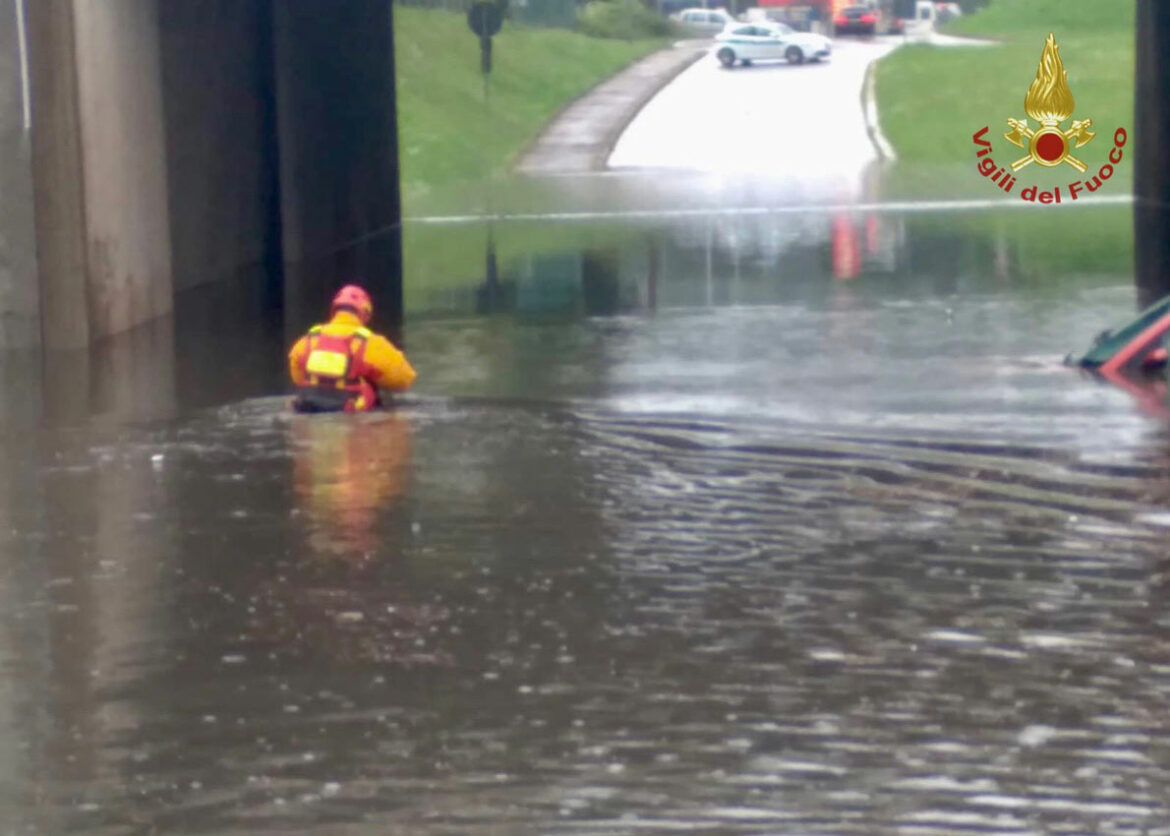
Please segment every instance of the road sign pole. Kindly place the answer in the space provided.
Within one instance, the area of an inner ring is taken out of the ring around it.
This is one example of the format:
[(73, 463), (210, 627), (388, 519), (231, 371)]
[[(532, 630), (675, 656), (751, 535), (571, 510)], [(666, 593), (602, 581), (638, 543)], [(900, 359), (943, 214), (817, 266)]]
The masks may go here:
[(483, 75), (484, 85), (484, 94), (485, 102), (489, 100), (490, 96), (490, 75), (492, 67), (492, 39), (490, 35), (480, 35), (481, 59), (481, 70)]
[[(472, 32), (478, 36), (481, 53), (481, 71), (483, 76), (485, 113), (484, 124), (486, 129), (491, 124), (490, 115), (490, 78), (492, 66), (492, 37), (499, 32), (502, 25), (505, 0), (494, 2), (487, 0), (478, 0), (470, 6), (467, 15), (468, 25)], [(489, 217), (492, 213), (491, 204), (491, 174), (488, 170), (486, 181), (488, 187), (487, 204)], [(485, 159), (485, 168), (490, 168), (490, 163)], [(484, 142), (485, 156), (488, 144)]]

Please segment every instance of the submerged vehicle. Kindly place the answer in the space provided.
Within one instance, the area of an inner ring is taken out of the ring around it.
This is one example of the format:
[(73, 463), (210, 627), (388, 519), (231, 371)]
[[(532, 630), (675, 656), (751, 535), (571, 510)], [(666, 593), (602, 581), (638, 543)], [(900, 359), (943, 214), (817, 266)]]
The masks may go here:
[(1151, 305), (1122, 327), (1101, 332), (1085, 354), (1079, 358), (1070, 355), (1065, 359), (1066, 364), (1078, 366), (1100, 379), (1115, 386), (1131, 395), (1143, 413), (1161, 420), (1170, 419), (1170, 387), (1166, 376), (1167, 356), (1167, 336), (1170, 332), (1170, 295)]
[(1066, 359), (1066, 363), (1110, 375), (1121, 373), (1137, 373), (1163, 370), (1167, 362), (1166, 336), (1170, 331), (1170, 295), (1140, 311), (1136, 318), (1119, 328), (1101, 332), (1085, 354), (1077, 359), (1071, 355)]

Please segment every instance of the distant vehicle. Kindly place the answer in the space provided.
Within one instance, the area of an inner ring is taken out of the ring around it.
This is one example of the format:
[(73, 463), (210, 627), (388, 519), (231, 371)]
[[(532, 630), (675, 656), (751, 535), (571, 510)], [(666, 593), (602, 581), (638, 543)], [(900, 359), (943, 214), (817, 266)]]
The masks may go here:
[(748, 22), (781, 23), (790, 27), (796, 31), (812, 31), (811, 7), (781, 6), (770, 6), (766, 7), (752, 7), (748, 9), (738, 18), (743, 21)]
[(936, 21), (937, 13), (936, 5), (929, 0), (916, 0), (915, 9), (915, 18), (917, 26), (933, 27)]
[(938, 23), (944, 23), (952, 19), (962, 16), (962, 10), (960, 6), (957, 2), (938, 2), (935, 4), (936, 12), (936, 19)]
[(796, 31), (782, 23), (757, 23), (750, 24), (736, 24), (728, 27), (716, 37), (716, 43), (712, 50), (716, 57), (725, 68), (732, 68), (738, 61), (746, 66), (758, 60), (785, 60), (792, 64), (829, 59), (832, 49), (830, 40), (821, 35)]
[(718, 34), (730, 25), (735, 24), (736, 20), (724, 9), (689, 8), (683, 10), (672, 17), (685, 33), (710, 37)]
[(834, 18), (834, 25), (836, 34), (865, 34), (872, 35), (876, 34), (878, 22), (878, 12), (872, 8), (862, 5), (843, 7)]

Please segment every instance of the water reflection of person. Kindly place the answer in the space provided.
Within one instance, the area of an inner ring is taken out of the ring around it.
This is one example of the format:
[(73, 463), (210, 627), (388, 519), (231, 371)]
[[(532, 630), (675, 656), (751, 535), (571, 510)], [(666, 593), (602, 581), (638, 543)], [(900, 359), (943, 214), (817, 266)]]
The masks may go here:
[(406, 491), (411, 461), (411, 426), (405, 417), (394, 411), (359, 416), (321, 416), (298, 418), (292, 422), (294, 454), (294, 481), (298, 507), (309, 526), (309, 542), (315, 552), (366, 563), (378, 549), (379, 540), (377, 523), (379, 514)]
[(265, 580), (254, 596), (255, 610), (249, 621), (255, 638), (271, 647), (271, 653), (316, 660), (315, 664), (367, 664), (449, 665), (450, 654), (427, 639), (448, 616), (447, 608), (419, 599), (402, 538), (408, 523), (400, 505), (408, 487), (412, 463), (412, 426), (402, 413), (382, 412), (361, 415), (295, 416), (290, 423), (290, 440), (294, 457), (294, 494), (301, 527), (306, 533), (308, 552)]

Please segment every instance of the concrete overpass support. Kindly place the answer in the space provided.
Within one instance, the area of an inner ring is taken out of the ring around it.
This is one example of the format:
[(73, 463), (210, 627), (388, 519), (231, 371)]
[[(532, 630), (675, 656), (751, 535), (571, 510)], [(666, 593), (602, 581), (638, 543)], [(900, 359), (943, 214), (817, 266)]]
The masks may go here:
[(175, 293), (246, 272), (266, 286), (268, 305), (279, 304), (281, 290), (294, 309), (303, 301), (307, 317), (319, 315), (324, 297), (345, 280), (363, 281), (374, 293), (385, 326), (401, 313), (401, 257), (391, 0), (0, 0), (0, 346), (82, 347), (170, 312)]
[(1135, 271), (1140, 304), (1150, 303), (1170, 292), (1170, 147), (1166, 144), (1170, 133), (1170, 52), (1170, 4), (1155, 2), (1138, 2), (1136, 22), (1135, 117), (1134, 135), (1135, 149)]
[(45, 347), (86, 346), (90, 338), (86, 280), (86, 263), (77, 80), (74, 58), (74, 21), (72, 0), (47, 0), (37, 3), (26, 3), (32, 122), (32, 153), (38, 281), (43, 339)]
[(36, 291), (36, 248), (33, 217), (33, 180), (32, 115), (28, 85), (28, 31), (23, 1), (0, 3), (0, 349), (40, 344), (40, 299)]
[(159, 0), (163, 104), (165, 119), (168, 200), (175, 292), (229, 278), (260, 265), (279, 277), (280, 245), (279, 167), (276, 135), (270, 0)]
[(27, 23), (22, 2), (0, 3), (0, 349), (37, 345), (40, 338), (39, 322), (40, 318), (32, 195), (31, 93), (28, 87), (29, 72)]
[(168, 193), (157, 0), (74, 0), (76, 63), (78, 81), (89, 321), (95, 337), (117, 333), (171, 311), (173, 295), (167, 197)]
[[(400, 321), (402, 308), (400, 213), (391, 0), (273, 0), (283, 251), (291, 283), (303, 276), (305, 288), (289, 288), (286, 297), (293, 309), (288, 319), (302, 322), (321, 315), (326, 295), (344, 281), (360, 280), (372, 291), (381, 326)], [(296, 310), (298, 301), (310, 306), (308, 311)]]
[[(32, 89), (32, 177), (35, 182), (36, 234), (24, 237), (40, 252), (39, 293), (36, 267), (25, 270), (33, 279), (18, 285), (0, 273), (0, 306), (6, 290), (15, 286), (31, 290), (34, 320), (43, 320), (46, 348), (80, 347), (170, 312), (175, 292), (229, 276), (258, 263), (279, 262), (279, 213), (269, 0), (18, 0), (27, 3)], [(0, 117), (0, 128), (19, 124), (19, 98)], [(21, 76), (0, 65), (0, 89), (18, 84)], [(0, 28), (5, 26), (5, 0), (0, 0)], [(11, 103), (0, 94), (0, 109)]]
[(170, 312), (173, 296), (167, 208), (167, 186), (157, 10), (156, 0), (39, 0), (28, 5), (32, 101), (33, 165), (43, 344), (49, 348), (74, 348)]

